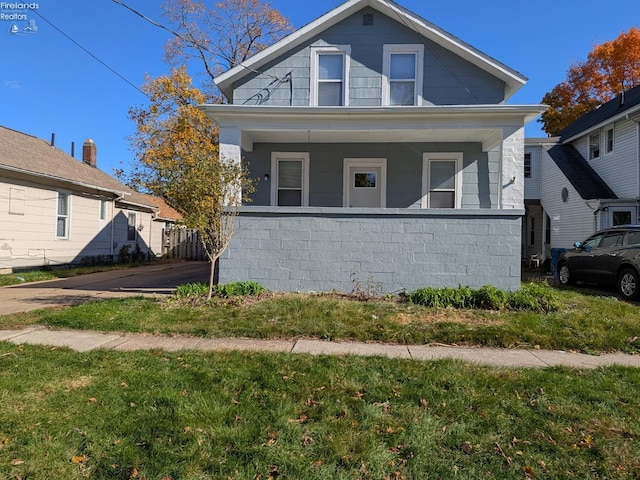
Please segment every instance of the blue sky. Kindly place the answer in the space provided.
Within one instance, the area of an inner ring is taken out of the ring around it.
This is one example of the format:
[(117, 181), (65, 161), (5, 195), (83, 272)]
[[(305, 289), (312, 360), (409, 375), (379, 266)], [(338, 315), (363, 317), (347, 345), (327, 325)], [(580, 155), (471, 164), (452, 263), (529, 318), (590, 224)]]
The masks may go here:
[[(155, 78), (168, 70), (162, 59), (164, 44), (171, 34), (147, 22), (111, 0), (0, 0), (0, 45), (0, 124), (50, 141), (52, 132), (56, 134), (55, 145), (69, 154), (75, 141), (76, 158), (80, 158), (82, 143), (88, 138), (94, 139), (98, 149), (98, 167), (111, 174), (114, 168), (128, 168), (133, 158), (127, 138), (134, 133), (134, 124), (127, 117), (128, 107), (143, 105), (147, 99), (134, 87), (142, 87), (146, 73)], [(583, 61), (593, 45), (616, 38), (619, 34), (640, 23), (640, 3), (636, 0), (613, 0), (609, 3), (588, 5), (583, 0), (538, 0), (531, 2), (496, 0), (481, 2), (474, 0), (397, 0), (400, 4), (528, 77), (530, 82), (510, 99), (510, 104), (538, 104), (545, 93), (562, 81), (571, 62)], [(272, 6), (288, 17), (295, 27), (301, 27), (340, 4), (342, 0), (272, 0)], [(126, 4), (155, 20), (165, 23), (160, 14), (160, 1), (124, 0)], [(11, 11), (7, 3), (37, 3), (37, 13)], [(14, 22), (5, 18), (13, 13), (26, 13), (28, 20), (15, 20), (19, 33), (10, 33)], [(544, 136), (538, 123), (532, 122), (526, 129), (527, 137)], [(123, 80), (69, 39), (64, 33), (127, 80)], [(32, 19), (38, 30), (34, 33), (22, 33)]]

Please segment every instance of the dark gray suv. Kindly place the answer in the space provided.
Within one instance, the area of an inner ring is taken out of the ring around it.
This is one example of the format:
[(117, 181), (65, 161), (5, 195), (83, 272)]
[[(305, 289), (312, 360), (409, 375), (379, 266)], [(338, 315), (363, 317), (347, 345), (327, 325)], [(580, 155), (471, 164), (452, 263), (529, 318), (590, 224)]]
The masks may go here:
[(575, 242), (574, 248), (561, 254), (558, 261), (558, 274), (559, 282), (563, 285), (571, 285), (577, 282), (586, 282), (607, 285), (617, 285), (620, 295), (624, 298), (630, 300), (636, 300), (640, 294), (640, 225), (623, 225), (600, 231), (596, 233), (583, 242)]

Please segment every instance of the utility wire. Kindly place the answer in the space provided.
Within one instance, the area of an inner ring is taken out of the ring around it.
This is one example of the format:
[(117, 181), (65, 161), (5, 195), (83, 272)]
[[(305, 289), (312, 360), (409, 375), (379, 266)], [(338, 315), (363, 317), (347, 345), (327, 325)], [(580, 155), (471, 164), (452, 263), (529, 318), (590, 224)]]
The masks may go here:
[[(179, 33), (148, 17), (126, 4), (120, 0), (113, 0), (113, 2), (124, 7), (136, 15), (156, 26), (168, 32), (189, 44), (194, 45), (193, 41), (185, 37)], [(254, 73), (266, 76), (281, 82), (288, 80), (270, 74), (253, 69), (244, 65), (242, 62), (237, 65)], [(217, 54), (208, 49), (206, 46), (198, 45), (199, 48), (212, 55), (217, 56)]]
[(97, 61), (102, 65), (146, 97), (148, 97), (148, 95), (138, 87), (122, 75), (99, 58), (78, 42), (72, 38), (46, 18), (36, 9), (32, 9), (31, 12), (39, 16), (43, 20), (51, 26), (65, 37)]

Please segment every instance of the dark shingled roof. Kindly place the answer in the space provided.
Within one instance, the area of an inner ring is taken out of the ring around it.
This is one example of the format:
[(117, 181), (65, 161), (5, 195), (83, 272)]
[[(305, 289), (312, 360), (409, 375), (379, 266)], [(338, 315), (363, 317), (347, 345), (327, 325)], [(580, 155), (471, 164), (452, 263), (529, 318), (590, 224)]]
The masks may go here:
[(582, 198), (586, 200), (597, 199), (614, 199), (618, 198), (608, 185), (601, 178), (573, 145), (567, 144), (558, 144), (547, 150), (550, 156)]
[(559, 132), (560, 140), (562, 142), (583, 132), (640, 104), (640, 84), (618, 96), (594, 110), (580, 117), (561, 131)]

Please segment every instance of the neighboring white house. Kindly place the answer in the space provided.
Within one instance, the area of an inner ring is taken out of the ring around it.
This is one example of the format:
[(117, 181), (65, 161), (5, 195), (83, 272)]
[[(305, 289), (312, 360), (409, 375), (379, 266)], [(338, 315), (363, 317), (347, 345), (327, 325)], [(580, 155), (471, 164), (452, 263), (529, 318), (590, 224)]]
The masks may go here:
[(170, 212), (163, 218), (157, 214), (162, 211), (158, 200), (135, 192), (96, 167), (96, 146), (91, 139), (83, 144), (83, 161), (79, 161), (44, 140), (0, 126), (0, 271), (32, 267), (111, 260), (126, 251), (146, 256), (162, 255), (164, 224), (176, 221), (175, 212)]
[(625, 92), (591, 112), (584, 115), (560, 132), (558, 137), (543, 139), (526, 139), (525, 144), (525, 196), (526, 214), (523, 224), (523, 250), (525, 258), (538, 252), (549, 258), (551, 248), (571, 248), (576, 241), (582, 241), (597, 230), (621, 224), (639, 223), (640, 199), (640, 86)]
[(521, 219), (524, 213), (524, 125), (546, 109), (540, 105), (510, 105), (505, 102), (526, 83), (526, 77), (417, 15), (389, 0), (350, 0), (214, 79), (229, 103), (201, 107), (219, 126), (220, 154), (224, 160), (247, 163), (251, 176), (260, 180), (248, 206), (241, 207), (236, 234), (220, 262), (220, 281), (254, 279), (275, 290), (352, 290), (357, 284), (384, 293), (429, 286), (494, 285), (511, 291), (520, 287), (521, 249)]

